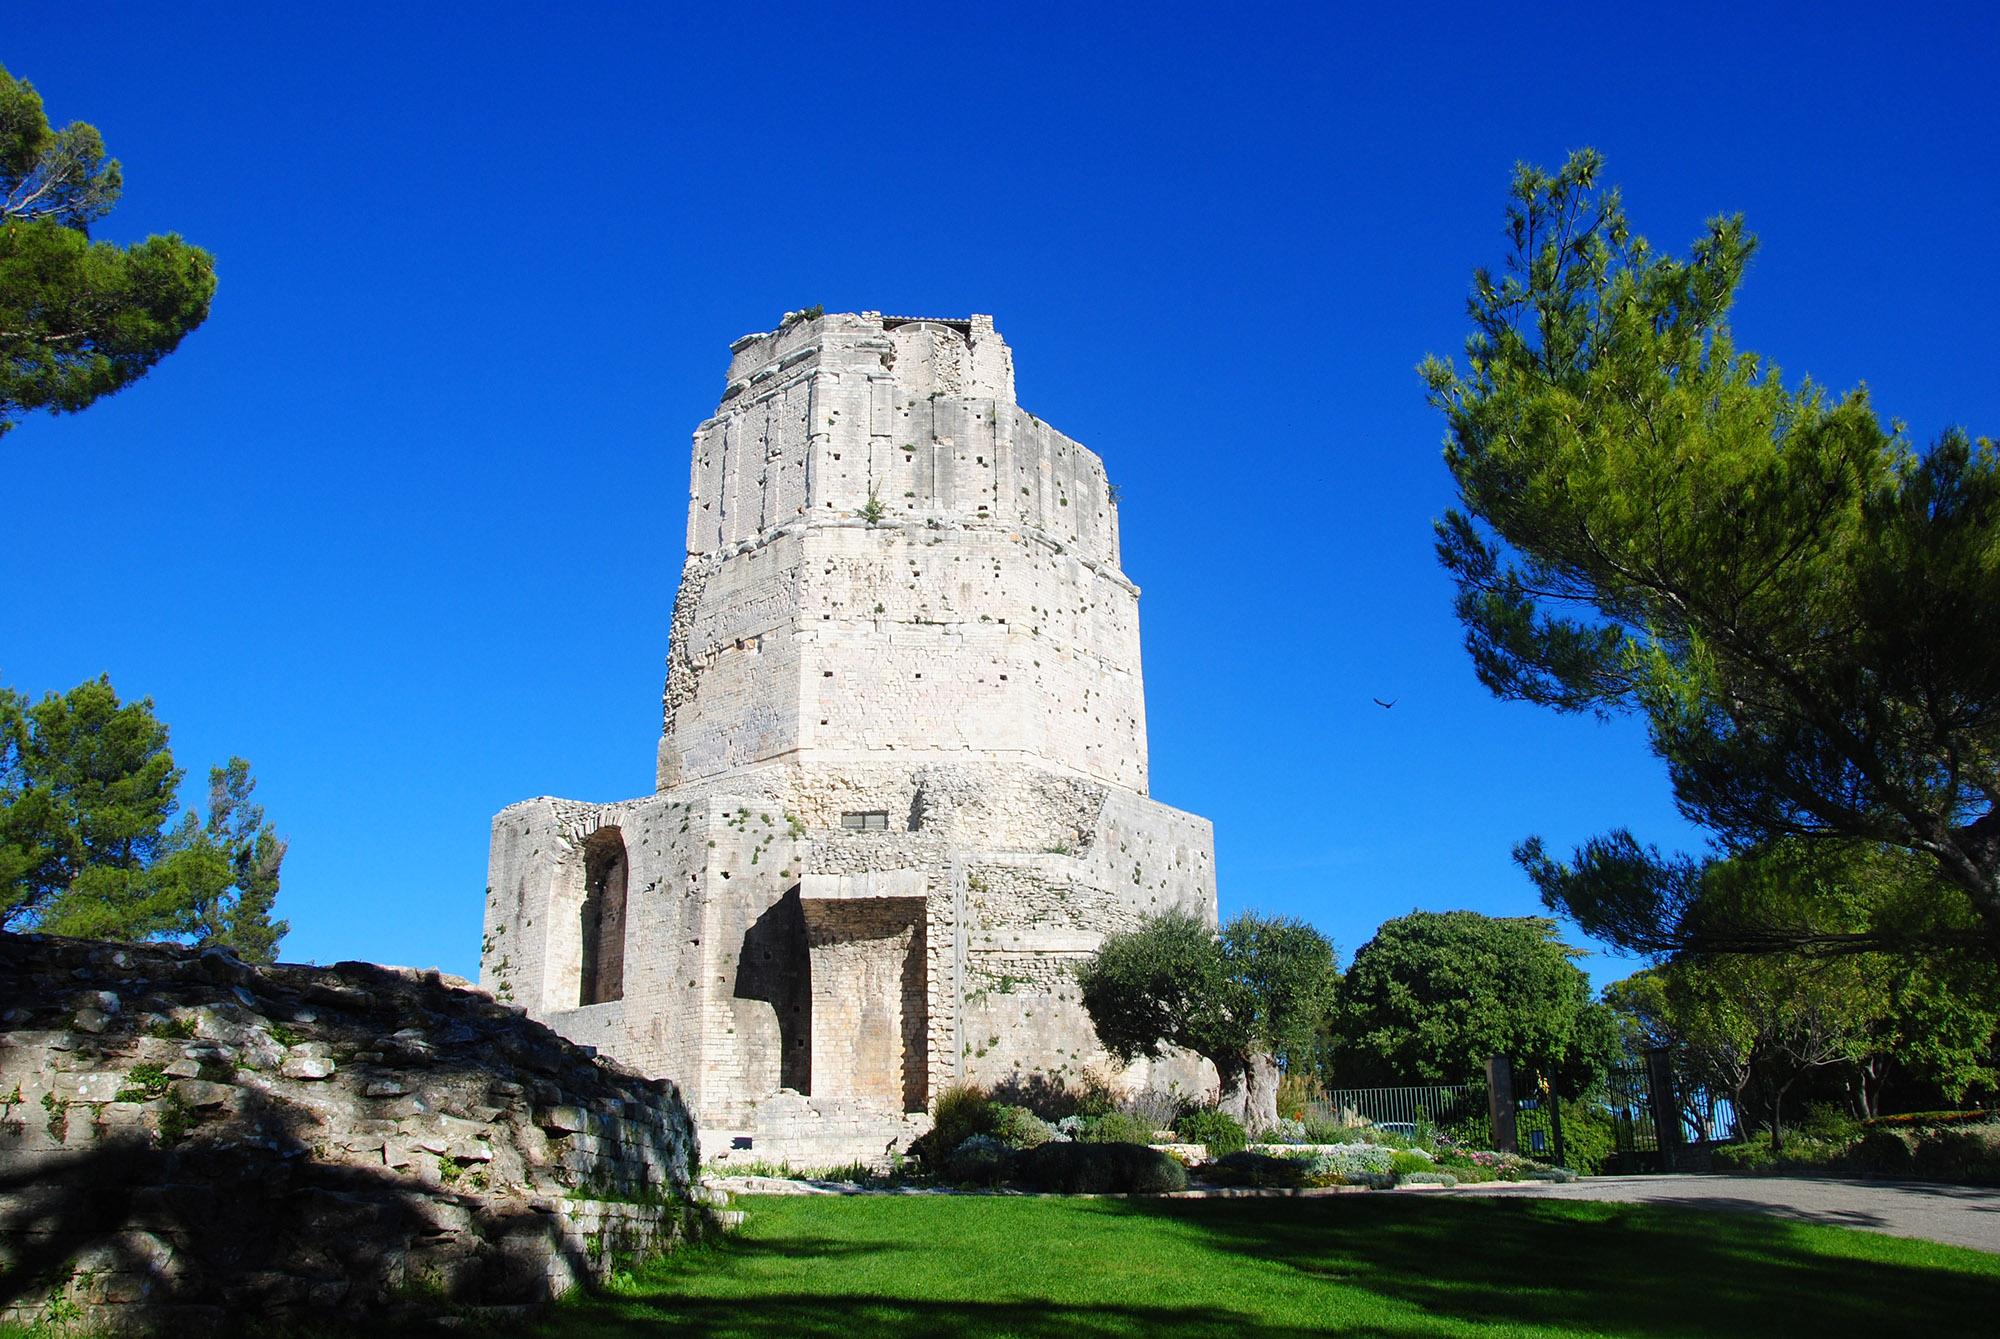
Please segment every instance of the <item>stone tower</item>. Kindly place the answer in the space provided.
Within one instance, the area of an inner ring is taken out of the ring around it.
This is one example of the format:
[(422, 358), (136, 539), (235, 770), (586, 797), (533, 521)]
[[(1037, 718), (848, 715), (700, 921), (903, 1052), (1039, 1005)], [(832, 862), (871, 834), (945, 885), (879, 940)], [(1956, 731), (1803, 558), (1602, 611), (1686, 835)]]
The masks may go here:
[(544, 798), (508, 807), (494, 819), (481, 981), (568, 1036), (683, 1087), (711, 1159), (734, 1149), (802, 1164), (876, 1158), (917, 1131), (931, 1095), (949, 1082), (1113, 1070), (1080, 1006), (1070, 968), (1111, 932), (1169, 907), (1216, 915), (1211, 826), (1149, 799), (1136, 588), (1120, 570), (1117, 507), (1099, 457), (1016, 405), (1011, 354), (987, 318), (924, 320), (861, 315), (791, 316), (778, 330), (737, 340), (719, 412), (694, 432), (686, 559), (672, 617), (656, 795), (603, 805)]

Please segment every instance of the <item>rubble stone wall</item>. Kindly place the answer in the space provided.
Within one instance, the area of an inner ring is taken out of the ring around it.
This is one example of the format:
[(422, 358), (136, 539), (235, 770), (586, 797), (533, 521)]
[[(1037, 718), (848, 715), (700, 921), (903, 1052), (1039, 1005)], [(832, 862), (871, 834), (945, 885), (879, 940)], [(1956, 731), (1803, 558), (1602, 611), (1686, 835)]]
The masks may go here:
[(451, 977), (364, 964), (252, 968), (221, 951), (0, 934), (0, 1319), (29, 1323), (77, 1308), (88, 1326), (217, 1332), (239, 1322), (414, 1315), (447, 1304), (483, 1308), (531, 1305), (699, 1230), (707, 1220), (695, 1206), (696, 1131), (674, 1085), (626, 1072)]

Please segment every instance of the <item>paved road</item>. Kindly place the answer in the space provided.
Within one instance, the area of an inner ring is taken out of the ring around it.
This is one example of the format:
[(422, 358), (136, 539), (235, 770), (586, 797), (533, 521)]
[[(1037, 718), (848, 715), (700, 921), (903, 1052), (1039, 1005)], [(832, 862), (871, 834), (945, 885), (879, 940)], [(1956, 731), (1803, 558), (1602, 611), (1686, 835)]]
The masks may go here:
[(1527, 1196), (1665, 1204), (1708, 1210), (1767, 1213), (1800, 1221), (1845, 1226), (2000, 1253), (2000, 1189), (1889, 1181), (1698, 1175), (1597, 1176), (1570, 1183), (1485, 1183), (1437, 1193), (1462, 1195)]

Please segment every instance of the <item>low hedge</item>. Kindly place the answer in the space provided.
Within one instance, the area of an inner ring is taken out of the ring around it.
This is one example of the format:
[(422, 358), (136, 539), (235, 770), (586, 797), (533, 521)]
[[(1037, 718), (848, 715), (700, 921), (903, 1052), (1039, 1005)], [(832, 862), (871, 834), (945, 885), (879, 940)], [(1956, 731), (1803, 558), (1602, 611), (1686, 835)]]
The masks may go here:
[(1299, 1159), (1246, 1151), (1239, 1151), (1214, 1159), (1201, 1169), (1202, 1179), (1218, 1186), (1292, 1189), (1307, 1186), (1308, 1170), (1304, 1162)]
[(2000, 1184), (2000, 1128), (1982, 1120), (1976, 1123), (1955, 1121), (1941, 1129), (1914, 1122), (1873, 1125), (1854, 1140), (1837, 1142), (1796, 1137), (1787, 1140), (1782, 1152), (1774, 1154), (1763, 1139), (1716, 1148), (1712, 1155), (1715, 1170), (1741, 1174), (1868, 1175), (1909, 1177), (1966, 1184)]
[(1025, 1188), (1048, 1193), (1159, 1193), (1182, 1190), (1187, 1186), (1187, 1172), (1176, 1160), (1144, 1144), (1111, 1142), (1100, 1143), (1050, 1142), (1014, 1155), (1009, 1164), (1009, 1179)]
[(2000, 1123), (2000, 1111), (1974, 1110), (1970, 1111), (1930, 1111), (1871, 1117), (1861, 1122), (1864, 1129), (1891, 1129), (1939, 1127), (1965, 1124)]
[(954, 1183), (986, 1186), (997, 1185), (1007, 1177), (1011, 1149), (995, 1136), (981, 1134), (968, 1137), (945, 1157), (943, 1170), (945, 1177)]

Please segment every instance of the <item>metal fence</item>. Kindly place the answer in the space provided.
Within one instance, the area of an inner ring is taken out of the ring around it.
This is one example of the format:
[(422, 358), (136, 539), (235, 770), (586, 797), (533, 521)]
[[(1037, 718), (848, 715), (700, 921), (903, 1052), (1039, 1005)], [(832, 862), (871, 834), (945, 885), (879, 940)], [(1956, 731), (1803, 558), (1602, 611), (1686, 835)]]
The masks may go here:
[(1484, 1083), (1328, 1090), (1323, 1098), (1306, 1104), (1306, 1117), (1315, 1122), (1386, 1127), (1399, 1134), (1412, 1135), (1427, 1129), (1443, 1133), (1457, 1141), (1484, 1147), (1491, 1142), (1491, 1125)]
[[(1598, 1169), (1607, 1172), (1678, 1170), (1705, 1165), (1706, 1149), (1731, 1136), (1737, 1115), (1727, 1100), (1699, 1088), (1683, 1087), (1665, 1052), (1650, 1052), (1614, 1065), (1591, 1092), (1559, 1104), (1545, 1089), (1516, 1087), (1512, 1105), (1513, 1147), (1528, 1158), (1561, 1162), (1572, 1149), (1566, 1148), (1565, 1126), (1575, 1116), (1597, 1126), (1610, 1117), (1609, 1159)], [(1309, 1122), (1340, 1126), (1377, 1126), (1411, 1138), (1435, 1134), (1472, 1148), (1492, 1148), (1496, 1137), (1485, 1080), (1462, 1084), (1331, 1089), (1304, 1107)]]

